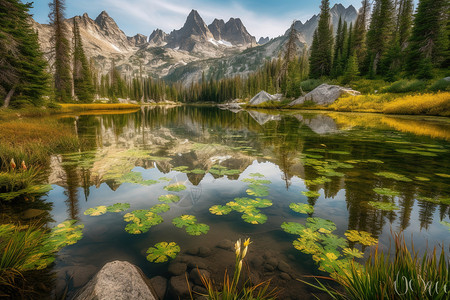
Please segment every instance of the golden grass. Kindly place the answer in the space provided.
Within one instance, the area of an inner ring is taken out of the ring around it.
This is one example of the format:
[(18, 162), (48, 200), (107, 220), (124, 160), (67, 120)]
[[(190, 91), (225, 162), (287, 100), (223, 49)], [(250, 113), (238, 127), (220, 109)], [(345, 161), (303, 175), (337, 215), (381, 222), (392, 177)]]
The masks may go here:
[(443, 92), (435, 94), (428, 94), (410, 95), (401, 97), (385, 105), (384, 106), (382, 112), (388, 114), (420, 114), (429, 115), (450, 116), (450, 92)]
[(337, 111), (354, 112), (382, 112), (388, 114), (428, 115), (443, 116), (450, 116), (450, 92), (441, 92), (434, 94), (430, 93), (426, 94), (408, 95), (400, 96), (397, 94), (375, 94), (352, 96), (348, 95), (338, 99), (336, 102), (328, 107)]
[(98, 110), (122, 110), (139, 109), (141, 105), (130, 104), (119, 103), (115, 104), (59, 104), (61, 107), (61, 112), (77, 111)]

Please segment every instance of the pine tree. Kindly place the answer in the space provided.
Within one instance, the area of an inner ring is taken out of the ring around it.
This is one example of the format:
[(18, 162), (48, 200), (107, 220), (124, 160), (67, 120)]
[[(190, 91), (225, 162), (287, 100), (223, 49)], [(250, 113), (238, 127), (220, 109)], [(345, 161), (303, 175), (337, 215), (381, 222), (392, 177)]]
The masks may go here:
[(449, 16), (448, 11), (449, 7), (448, 0), (420, 0), (418, 5), (408, 49), (407, 65), (406, 65), (408, 72), (412, 75), (418, 74), (423, 78), (428, 78), (432, 77), (432, 67), (446, 67), (442, 64), (448, 56), (448, 49), (449, 37), (446, 28)]
[(355, 23), (353, 35), (353, 48), (356, 52), (356, 55), (358, 59), (359, 65), (362, 65), (365, 59), (367, 51), (366, 42), (366, 38), (368, 18), (370, 13), (370, 4), (369, 0), (362, 0), (362, 6), (359, 10), (357, 18)]
[(83, 47), (82, 41), (78, 24), (77, 23), (77, 18), (73, 18), (73, 42), (74, 46), (73, 57), (73, 69), (74, 91), (78, 99), (82, 103), (92, 103), (94, 99), (94, 95), (95, 91), (92, 81), (92, 76), (90, 66), (88, 63)]
[(29, 103), (36, 105), (42, 105), (42, 96), (47, 92), (48, 76), (45, 71), (46, 64), (39, 47), (37, 34), (33, 30), (29, 22), (30, 16), (28, 12), (32, 4), (23, 4), (17, 0), (0, 0), (0, 99), (3, 99), (3, 107), (8, 107), (10, 103), (14, 106), (18, 106), (22, 104)]
[(356, 78), (359, 74), (358, 66), (358, 62), (356, 54), (356, 50), (354, 50), (353, 54), (350, 56), (348, 60), (347, 67), (344, 74), (343, 83), (348, 83), (356, 79)]
[(376, 75), (382, 58), (392, 41), (392, 35), (394, 31), (394, 6), (391, 0), (375, 0), (374, 10), (372, 14), (370, 26), (367, 34), (367, 38), (368, 60), (366, 60), (366, 67), (369, 71), (370, 76), (374, 76)]
[(67, 29), (64, 22), (65, 18), (64, 14), (65, 6), (65, 0), (53, 0), (49, 3), (50, 11), (49, 17), (51, 26), (53, 27), (53, 32), (52, 41), (54, 44), (53, 50), (54, 58), (54, 84), (56, 100), (62, 102), (70, 102), (73, 96), (72, 81), (70, 63), (70, 46), (67, 37)]
[(313, 78), (318, 78), (322, 76), (329, 76), (332, 66), (332, 55), (333, 35), (331, 26), (330, 21), (330, 15), (329, 0), (322, 0), (321, 5), (321, 12), (319, 18), (318, 27), (314, 33), (313, 40), (311, 48), (310, 61), (310, 76)]

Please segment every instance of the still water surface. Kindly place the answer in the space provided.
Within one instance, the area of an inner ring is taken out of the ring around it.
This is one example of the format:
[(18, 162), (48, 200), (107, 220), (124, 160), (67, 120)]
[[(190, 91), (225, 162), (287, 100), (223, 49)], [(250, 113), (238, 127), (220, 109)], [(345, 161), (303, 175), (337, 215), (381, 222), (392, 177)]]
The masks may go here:
[[(72, 123), (80, 139), (84, 140), (83, 153), (53, 156), (49, 178), (53, 188), (43, 200), (52, 204), (51, 216), (55, 225), (71, 218), (84, 224), (83, 237), (79, 242), (64, 249), (58, 255), (54, 269), (58, 273), (57, 289), (61, 290), (69, 281), (69, 290), (75, 291), (106, 263), (113, 260), (126, 260), (139, 266), (149, 278), (159, 275), (169, 279), (168, 263), (153, 263), (146, 260), (146, 250), (160, 242), (175, 242), (181, 247), (181, 260), (196, 253), (201, 245), (208, 255), (194, 258), (208, 266), (213, 276), (219, 281), (225, 268), (231, 269), (234, 262), (233, 252), (217, 248), (218, 244), (249, 237), (252, 241), (248, 261), (252, 274), (260, 279), (272, 279), (272, 285), (281, 287), (282, 299), (301, 299), (312, 291), (294, 279), (307, 275), (322, 275), (311, 256), (295, 249), (292, 243), (297, 237), (281, 230), (282, 222), (306, 223), (307, 218), (316, 217), (331, 220), (336, 226), (335, 234), (344, 238), (347, 230), (367, 231), (379, 240), (380, 249), (389, 249), (390, 231), (404, 230), (408, 242), (412, 234), (416, 250), (424, 250), (427, 244), (432, 247), (450, 243), (450, 231), (441, 221), (450, 222), (450, 123), (448, 119), (416, 117), (395, 117), (366, 114), (248, 111), (233, 112), (211, 107), (184, 107), (147, 107), (134, 113), (111, 115), (87, 115), (64, 117), (60, 121)], [(259, 197), (272, 201), (272, 206), (258, 209), (268, 219), (262, 224), (248, 224), (237, 210), (222, 216), (212, 214), (209, 210), (214, 205), (224, 205), (241, 197), (256, 198), (248, 193), (250, 183), (242, 180), (250, 178), (268, 180)], [(136, 210), (147, 209), (161, 203), (157, 198), (169, 194), (177, 195), (181, 200), (170, 204), (170, 210), (160, 214), (164, 221), (141, 234), (130, 234), (125, 229), (124, 215)], [(188, 235), (185, 230), (174, 226), (171, 220), (182, 215), (194, 215), (198, 222), (209, 225), (209, 233), (197, 236)], [(124, 212), (90, 216), (83, 214), (88, 208), (129, 202), (131, 208)], [(290, 203), (310, 204), (315, 208), (312, 214), (300, 214), (290, 209)], [(182, 183), (187, 189), (177, 192), (163, 189), (173, 183)], [(383, 210), (368, 202), (394, 204), (394, 210)], [(289, 269), (275, 267), (282, 262), (289, 264)], [(368, 254), (369, 248), (354, 245)], [(307, 191), (318, 192), (305, 195)]]

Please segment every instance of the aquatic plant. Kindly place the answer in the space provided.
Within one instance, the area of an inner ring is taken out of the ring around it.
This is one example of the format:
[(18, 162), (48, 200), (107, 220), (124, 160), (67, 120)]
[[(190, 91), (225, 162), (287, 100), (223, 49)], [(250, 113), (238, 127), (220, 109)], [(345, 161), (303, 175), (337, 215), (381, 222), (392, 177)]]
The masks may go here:
[(210, 227), (206, 224), (201, 223), (197, 223), (197, 220), (195, 216), (191, 215), (183, 215), (181, 216), (173, 219), (172, 222), (175, 226), (179, 228), (183, 228), (184, 227), (186, 231), (189, 235), (195, 235), (195, 236), (208, 233)]
[(369, 204), (369, 205), (377, 209), (385, 211), (390, 211), (399, 210), (399, 207), (393, 203), (385, 202), (375, 202), (371, 201), (367, 203)]
[[(24, 188), (18, 190), (7, 192), (0, 192), (0, 200), (9, 201), (11, 201), (17, 198), (22, 197), (26, 200), (31, 200), (35, 197), (42, 195), (52, 190), (53, 189), (51, 185), (28, 185), (28, 182), (27, 184), (28, 186)], [(0, 172), (0, 182), (2, 179), (2, 175)], [(0, 189), (1, 187), (1, 181), (0, 183)]]
[(399, 196), (400, 194), (400, 193), (391, 189), (387, 188), (374, 188), (373, 191), (380, 195), (387, 196)]
[(173, 179), (166, 177), (162, 177), (157, 180), (164, 181), (170, 181)]
[(397, 152), (407, 154), (415, 154), (425, 156), (431, 157), (435, 157), (438, 155), (432, 152), (422, 151), (417, 150), (403, 149), (396, 149)]
[(139, 234), (147, 232), (150, 228), (163, 222), (163, 218), (156, 213), (149, 210), (136, 210), (131, 212), (124, 215), (124, 221), (132, 223), (126, 225), (125, 230), (126, 231), (131, 234)]
[(394, 244), (394, 252), (392, 255), (390, 249), (387, 254), (381, 251), (377, 248), (371, 253), (366, 261), (363, 269), (353, 264), (349, 264), (349, 272), (335, 279), (340, 284), (344, 291), (333, 288), (321, 282), (317, 281), (318, 285), (311, 284), (303, 281), (301, 281), (326, 293), (333, 299), (427, 299), (448, 299), (448, 283), (450, 279), (450, 261), (443, 247), (439, 256), (435, 248), (431, 253), (425, 252), (421, 255), (415, 251), (413, 246), (409, 251), (404, 239), (403, 233), (392, 233)]
[(248, 178), (246, 178), (241, 181), (243, 182), (250, 183), (254, 185), (270, 184), (271, 182), (270, 180), (260, 179)]
[(190, 168), (187, 166), (180, 166), (172, 168), (172, 171), (184, 172), (188, 172), (186, 171)]
[(377, 172), (379, 173), (375, 173), (375, 175), (383, 177), (390, 179), (393, 179), (399, 181), (408, 182), (412, 181), (412, 180), (403, 175), (391, 172)]
[(99, 216), (105, 214), (107, 211), (107, 206), (98, 206), (96, 207), (87, 209), (84, 213), (84, 215), (97, 216)]
[(129, 209), (130, 208), (130, 204), (128, 203), (117, 203), (112, 205), (111, 205), (107, 207), (107, 211), (110, 212), (116, 213), (125, 211)]
[(378, 242), (378, 240), (372, 237), (370, 233), (363, 231), (352, 230), (348, 230), (345, 234), (345, 235), (350, 241), (360, 243), (363, 245), (368, 246), (376, 245)]
[(251, 184), (250, 186), (249, 184), (249, 189), (246, 190), (246, 193), (251, 196), (264, 197), (269, 195), (269, 188), (260, 184)]
[(179, 246), (174, 242), (161, 242), (156, 244), (155, 243), (154, 247), (150, 247), (147, 251), (148, 255), (147, 256), (147, 260), (151, 262), (157, 263), (161, 263), (165, 262), (169, 260), (169, 258), (174, 259), (180, 251), (181, 250)]
[(324, 176), (320, 177), (319, 177), (313, 180), (304, 180), (305, 184), (308, 186), (316, 185), (320, 185), (329, 182), (333, 181), (332, 180)]
[(291, 234), (298, 235), (302, 234), (304, 229), (306, 229), (306, 227), (299, 223), (295, 222), (283, 222), (281, 226), (282, 229), (286, 232)]
[(264, 178), (264, 175), (260, 173), (250, 173), (249, 176), (251, 177)]
[(217, 176), (232, 175), (237, 175), (241, 173), (241, 171), (236, 169), (229, 169), (223, 166), (219, 165), (215, 165), (210, 168), (209, 173), (210, 173)]
[(320, 196), (320, 193), (316, 191), (304, 191), (300, 192), (303, 193), (301, 194), (309, 198), (315, 198)]
[(168, 195), (163, 195), (158, 198), (158, 201), (163, 202), (168, 204), (169, 203), (178, 202), (180, 199), (180, 197), (176, 195), (170, 194), (166, 194)]
[(249, 212), (247, 212), (242, 215), (242, 219), (246, 222), (252, 224), (264, 224), (267, 220), (267, 216), (263, 214), (259, 213)]
[(232, 210), (233, 209), (229, 206), (215, 205), (211, 207), (210, 207), (209, 211), (213, 214), (218, 215), (225, 215), (229, 214)]
[(125, 174), (118, 179), (119, 183), (132, 183), (141, 185), (146, 186), (152, 185), (158, 183), (158, 181), (154, 180), (144, 180), (142, 176), (142, 173), (138, 172), (130, 172), (126, 174)]
[(430, 181), (430, 179), (426, 177), (418, 176), (416, 176), (415, 179), (419, 181)]
[(313, 231), (317, 231), (321, 233), (326, 233), (324, 234), (330, 233), (335, 230), (336, 230), (336, 226), (332, 221), (315, 217), (317, 218), (307, 218), (307, 224), (306, 222), (307, 227), (312, 229)]
[(154, 213), (159, 214), (166, 212), (170, 210), (170, 206), (167, 204), (159, 204), (154, 206), (149, 210)]
[(202, 175), (206, 173), (206, 171), (201, 169), (195, 169), (188, 172), (191, 173), (198, 175)]
[[(249, 279), (239, 285), (243, 265), (250, 243), (250, 239), (246, 239), (242, 244), (240, 238), (235, 245), (235, 263), (233, 277), (230, 279), (225, 270), (223, 283), (220, 288), (208, 277), (200, 273), (200, 278), (207, 291), (207, 294), (197, 293), (211, 300), (238, 300), (236, 299), (245, 300), (271, 300), (276, 299), (277, 294), (276, 289), (269, 290), (270, 281), (264, 281), (254, 286)], [(192, 300), (194, 299), (189, 285), (190, 296)]]
[(300, 203), (291, 203), (289, 206), (292, 211), (303, 214), (310, 214), (314, 213), (314, 208), (312, 205)]
[(436, 175), (443, 178), (450, 178), (450, 174), (439, 173), (435, 173), (435, 175)]
[(210, 228), (207, 224), (199, 223), (194, 223), (196, 224), (191, 224), (185, 227), (186, 232), (190, 235), (197, 236), (203, 234), (207, 234)]
[(179, 217), (173, 219), (172, 222), (176, 227), (181, 228), (191, 225), (196, 223), (197, 221), (196, 217), (192, 215), (183, 215)]
[(186, 186), (183, 184), (179, 183), (175, 183), (164, 187), (164, 189), (168, 191), (177, 192), (182, 191), (186, 189)]

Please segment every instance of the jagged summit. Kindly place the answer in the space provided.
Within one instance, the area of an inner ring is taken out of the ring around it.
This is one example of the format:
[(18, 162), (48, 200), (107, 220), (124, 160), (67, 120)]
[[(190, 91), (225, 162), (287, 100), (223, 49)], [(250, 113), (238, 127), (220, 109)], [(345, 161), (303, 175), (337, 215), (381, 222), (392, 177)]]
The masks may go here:
[(167, 35), (164, 31), (160, 29), (155, 29), (150, 36), (148, 42), (150, 44), (148, 45), (160, 47), (158, 46), (164, 46), (167, 42)]

